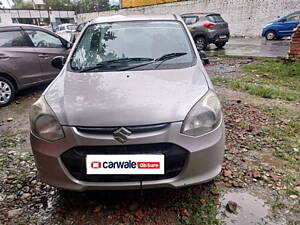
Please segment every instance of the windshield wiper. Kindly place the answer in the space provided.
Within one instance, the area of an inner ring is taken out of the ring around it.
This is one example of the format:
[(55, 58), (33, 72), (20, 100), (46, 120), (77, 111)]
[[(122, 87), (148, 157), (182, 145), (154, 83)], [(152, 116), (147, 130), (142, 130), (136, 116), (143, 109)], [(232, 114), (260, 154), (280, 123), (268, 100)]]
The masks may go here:
[(176, 53), (172, 53), (166, 54), (154, 60), (157, 61), (163, 61), (179, 57), (188, 54), (184, 52), (178, 52)]
[(119, 58), (121, 59), (117, 59), (105, 61), (100, 63), (96, 64), (96, 66), (85, 68), (82, 69), (78, 72), (87, 72), (93, 70), (102, 68), (110, 65), (115, 63), (130, 62), (138, 62), (151, 61), (151, 62), (155, 59), (151, 58)]
[(159, 62), (160, 62), (156, 67), (156, 68), (158, 67), (164, 62), (168, 60), (183, 56), (184, 55), (188, 54), (184, 52), (178, 52), (176, 53), (172, 53), (166, 54), (158, 58), (153, 60), (153, 61), (143, 64), (141, 64), (129, 67), (124, 68), (119, 70), (120, 71), (124, 71), (133, 69), (148, 65), (153, 64)]

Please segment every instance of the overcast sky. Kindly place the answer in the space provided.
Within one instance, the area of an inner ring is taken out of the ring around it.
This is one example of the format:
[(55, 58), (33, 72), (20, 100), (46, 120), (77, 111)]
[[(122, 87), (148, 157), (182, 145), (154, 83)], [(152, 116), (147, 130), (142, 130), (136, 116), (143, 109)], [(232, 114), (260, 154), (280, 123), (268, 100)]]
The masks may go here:
[(13, 5), (11, 4), (13, 4), (11, 0), (0, 0), (6, 9), (7, 8), (11, 8), (9, 7)]
[(113, 5), (117, 4), (118, 5), (119, 4), (119, 0), (109, 0), (110, 4)]

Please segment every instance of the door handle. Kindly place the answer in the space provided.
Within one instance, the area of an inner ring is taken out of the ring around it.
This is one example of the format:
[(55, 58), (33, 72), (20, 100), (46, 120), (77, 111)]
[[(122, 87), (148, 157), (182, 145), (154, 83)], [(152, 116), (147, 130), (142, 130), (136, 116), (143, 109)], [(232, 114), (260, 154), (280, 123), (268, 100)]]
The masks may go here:
[(0, 56), (0, 59), (6, 60), (4, 59), (10, 59), (10, 57), (8, 56)]
[(51, 55), (42, 54), (37, 55), (42, 58), (49, 58), (50, 56)]

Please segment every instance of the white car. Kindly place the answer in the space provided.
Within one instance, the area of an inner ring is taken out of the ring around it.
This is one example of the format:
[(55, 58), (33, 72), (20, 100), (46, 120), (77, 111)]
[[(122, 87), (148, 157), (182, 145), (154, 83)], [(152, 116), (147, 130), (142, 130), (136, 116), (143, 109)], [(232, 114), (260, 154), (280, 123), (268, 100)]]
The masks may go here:
[(76, 28), (77, 26), (73, 24), (62, 24), (58, 26), (56, 30), (56, 34), (57, 34), (66, 40), (70, 41), (72, 34), (72, 33), (76, 31)]

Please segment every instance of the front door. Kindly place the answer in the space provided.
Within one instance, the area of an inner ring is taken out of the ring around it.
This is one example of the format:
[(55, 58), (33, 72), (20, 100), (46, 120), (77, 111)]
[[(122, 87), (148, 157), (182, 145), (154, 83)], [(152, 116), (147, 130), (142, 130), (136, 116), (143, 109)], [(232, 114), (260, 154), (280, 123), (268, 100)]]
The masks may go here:
[(27, 33), (33, 44), (41, 65), (43, 76), (45, 80), (48, 80), (53, 79), (58, 75), (59, 71), (58, 69), (54, 68), (51, 64), (52, 59), (57, 56), (62, 56), (67, 57), (69, 50), (66, 49), (61, 39), (58, 37), (48, 32), (36, 29), (28, 29), (24, 31)]
[(294, 33), (294, 29), (298, 26), (299, 22), (299, 15), (297, 14), (286, 17), (282, 22), (281, 29), (279, 31), (280, 36), (290, 36)]
[(6, 73), (14, 77), (14, 78), (18, 83), (21, 88), (27, 85), (38, 83), (42, 78), (42, 72), (40, 64), (39, 59), (32, 45), (23, 32), (20, 27), (12, 27), (10, 28), (4, 28), (0, 29), (0, 64), (1, 72)]

